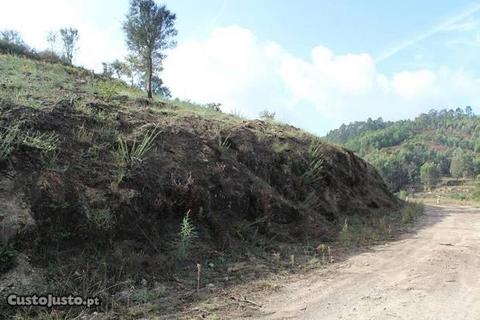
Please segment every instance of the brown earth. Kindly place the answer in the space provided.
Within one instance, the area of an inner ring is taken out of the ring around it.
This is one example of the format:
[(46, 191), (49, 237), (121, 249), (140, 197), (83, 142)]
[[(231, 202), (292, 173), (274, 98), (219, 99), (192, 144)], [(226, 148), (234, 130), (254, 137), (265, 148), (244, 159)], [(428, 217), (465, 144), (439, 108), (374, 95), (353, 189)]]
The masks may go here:
[(460, 206), (428, 206), (425, 216), (419, 224), (417, 231), (403, 235), (400, 240), (384, 245), (376, 246), (370, 251), (352, 257), (343, 262), (326, 269), (298, 277), (275, 293), (258, 298), (255, 302), (261, 306), (253, 317), (257, 319), (412, 319), (480, 319), (480, 277), (478, 270), (480, 263), (480, 209)]
[[(21, 293), (35, 292), (80, 293), (84, 295), (102, 295), (109, 309), (116, 291), (138, 288), (155, 291), (158, 283), (165, 283), (170, 290), (185, 290), (195, 287), (195, 274), (190, 270), (198, 264), (215, 266), (204, 270), (205, 281), (209, 281), (209, 272), (224, 273), (230, 262), (247, 260), (261, 252), (270, 255), (284, 244), (318, 243), (336, 240), (341, 223), (349, 216), (382, 215), (393, 212), (403, 204), (392, 195), (374, 168), (348, 150), (325, 143), (318, 138), (291, 126), (273, 121), (247, 120), (200, 106), (176, 101), (151, 101), (138, 97), (142, 93), (119, 82), (78, 68), (41, 62), (5, 55), (0, 56), (0, 128), (1, 134), (16, 126), (20, 133), (7, 157), (0, 161), (0, 224), (2, 247), (12, 247), (31, 268), (45, 272), (44, 283), (36, 283), (36, 288), (23, 287)], [(124, 165), (118, 163), (119, 138), (131, 149), (153, 130), (157, 133), (151, 150), (135, 162)], [(182, 259), (177, 256), (180, 225), (187, 212), (196, 232), (191, 241), (190, 255)], [(46, 135), (53, 135), (58, 138), (54, 152), (42, 149)], [(3, 296), (10, 290), (2, 287), (0, 292)]]

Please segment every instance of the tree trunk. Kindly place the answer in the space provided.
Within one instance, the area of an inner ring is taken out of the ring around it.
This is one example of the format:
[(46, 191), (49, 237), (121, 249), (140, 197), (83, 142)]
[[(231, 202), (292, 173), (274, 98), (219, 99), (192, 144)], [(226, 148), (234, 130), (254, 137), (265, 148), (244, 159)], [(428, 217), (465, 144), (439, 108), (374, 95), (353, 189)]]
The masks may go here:
[(151, 53), (149, 56), (148, 69), (148, 75), (147, 90), (147, 94), (149, 99), (151, 99), (153, 98), (152, 87), (152, 78), (153, 68), (152, 64), (153, 64)]

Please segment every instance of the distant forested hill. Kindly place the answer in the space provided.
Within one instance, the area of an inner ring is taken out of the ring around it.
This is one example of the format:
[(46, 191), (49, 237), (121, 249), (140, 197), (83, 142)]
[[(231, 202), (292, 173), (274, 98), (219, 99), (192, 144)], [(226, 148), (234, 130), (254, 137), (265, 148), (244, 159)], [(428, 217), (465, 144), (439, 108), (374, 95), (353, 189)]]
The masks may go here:
[(474, 114), (470, 106), (464, 109), (432, 110), (425, 114), (421, 114), (413, 120), (403, 120), (394, 122), (384, 121), (380, 118), (375, 120), (369, 119), (363, 122), (355, 122), (331, 131), (324, 137), (327, 141), (341, 145), (355, 152), (375, 166), (393, 190), (397, 191), (408, 185), (416, 184), (421, 182), (428, 185), (434, 185), (441, 176), (464, 177), (474, 177), (480, 174), (480, 116)]

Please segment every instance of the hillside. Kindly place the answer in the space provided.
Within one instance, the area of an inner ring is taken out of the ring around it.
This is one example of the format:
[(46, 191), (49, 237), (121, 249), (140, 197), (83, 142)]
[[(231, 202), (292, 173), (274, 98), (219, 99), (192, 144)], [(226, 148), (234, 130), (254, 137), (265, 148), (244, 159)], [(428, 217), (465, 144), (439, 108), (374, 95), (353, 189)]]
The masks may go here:
[(353, 151), (374, 165), (389, 185), (395, 191), (421, 183), (421, 169), (423, 165), (426, 172), (429, 163), (433, 169), (432, 177), (474, 178), (480, 173), (480, 116), (474, 114), (469, 106), (464, 109), (432, 111), (426, 114), (421, 114), (413, 120), (405, 120), (393, 122), (380, 119), (342, 125), (339, 129), (333, 130), (326, 135), (325, 140), (329, 142), (344, 146)]
[[(165, 299), (165, 292), (145, 291), (158, 288), (158, 283), (166, 283), (169, 293), (175, 288), (195, 288), (196, 263), (205, 266), (202, 283), (215, 272), (223, 275), (232, 263), (275, 251), (288, 258), (292, 252), (282, 251), (281, 244), (314, 245), (336, 239), (346, 217), (379, 215), (392, 212), (401, 205), (392, 195), (374, 168), (348, 150), (330, 145), (296, 128), (272, 121), (246, 120), (201, 106), (179, 101), (145, 100), (142, 92), (121, 82), (97, 75), (90, 71), (62, 64), (55, 64), (7, 55), (0, 55), (0, 216), (2, 241), (0, 255), (2, 277), (0, 282), (2, 298), (13, 287), (19, 292), (77, 293), (83, 296), (101, 296), (105, 304), (101, 310), (117, 307), (112, 298), (128, 289), (140, 294), (137, 303), (151, 297)], [(178, 282), (178, 274), (183, 272), (184, 282)]]

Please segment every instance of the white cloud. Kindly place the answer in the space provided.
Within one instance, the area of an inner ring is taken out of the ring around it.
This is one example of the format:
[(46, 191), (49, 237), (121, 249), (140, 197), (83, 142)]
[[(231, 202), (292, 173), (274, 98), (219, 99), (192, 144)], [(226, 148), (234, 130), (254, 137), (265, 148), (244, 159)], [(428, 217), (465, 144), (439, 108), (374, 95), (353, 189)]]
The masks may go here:
[[(455, 107), (475, 104), (479, 97), (480, 80), (468, 72), (443, 68), (437, 69), (404, 70), (391, 75), (385, 75), (377, 70), (374, 59), (367, 53), (338, 55), (323, 46), (314, 47), (308, 60), (295, 57), (276, 43), (259, 41), (250, 30), (237, 26), (216, 29), (205, 41), (194, 40), (186, 41), (171, 51), (165, 62), (164, 81), (171, 89), (174, 96), (191, 99), (200, 102), (222, 102), (226, 111), (239, 110), (248, 117), (256, 117), (261, 110), (267, 108), (280, 114), (282, 119), (315, 132), (322, 133), (345, 122), (381, 116), (387, 119), (396, 119), (414, 116), (433, 107)], [(308, 115), (297, 114), (309, 109)], [(318, 128), (319, 119), (325, 124)]]
[(434, 94), (435, 86), (435, 81), (436, 77), (435, 73), (430, 70), (419, 70), (417, 71), (403, 71), (398, 73), (393, 76), (392, 82), (393, 88), (395, 92), (399, 97), (407, 99), (413, 99), (427, 95)]
[[(99, 71), (101, 67), (101, 62), (108, 61), (124, 56), (126, 52), (122, 35), (121, 23), (127, 2), (111, 1), (104, 1), (100, 4), (94, 0), (44, 0), (40, 1), (32, 0), (18, 0), (14, 1), (4, 1), (1, 6), (0, 15), (0, 30), (7, 29), (19, 30), (26, 43), (38, 49), (43, 49), (47, 48), (46, 36), (49, 31), (71, 26), (79, 29), (79, 50), (76, 55), (75, 63)], [(109, 15), (100, 20), (91, 18), (105, 9), (109, 9)]]

